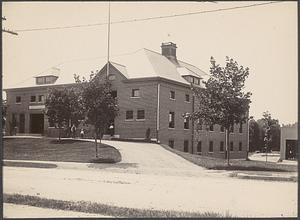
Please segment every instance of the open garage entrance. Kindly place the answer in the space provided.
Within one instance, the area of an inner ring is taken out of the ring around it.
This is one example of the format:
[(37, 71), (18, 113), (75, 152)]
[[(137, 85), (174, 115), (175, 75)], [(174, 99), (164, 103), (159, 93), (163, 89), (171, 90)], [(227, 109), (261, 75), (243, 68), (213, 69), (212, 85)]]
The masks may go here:
[(30, 133), (37, 134), (43, 134), (44, 130), (44, 115), (42, 114), (30, 114)]
[(292, 160), (297, 158), (298, 151), (297, 148), (297, 140), (286, 140), (286, 159), (292, 159)]

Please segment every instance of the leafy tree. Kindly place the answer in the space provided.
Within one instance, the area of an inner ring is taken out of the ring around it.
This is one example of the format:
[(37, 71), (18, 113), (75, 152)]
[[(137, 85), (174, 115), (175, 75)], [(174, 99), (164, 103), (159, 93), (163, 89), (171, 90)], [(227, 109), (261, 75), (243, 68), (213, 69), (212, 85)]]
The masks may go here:
[(229, 144), (229, 129), (235, 123), (246, 122), (249, 108), (251, 92), (243, 92), (245, 81), (249, 74), (249, 69), (238, 65), (238, 63), (232, 59), (226, 58), (226, 63), (225, 67), (221, 67), (218, 63), (217, 66), (214, 59), (215, 58), (211, 57), (210, 77), (205, 83), (204, 81), (205, 88), (193, 88), (194, 93), (198, 103), (198, 107), (192, 115), (192, 119), (199, 119), (200, 123), (203, 123), (207, 125), (218, 124), (224, 127), (227, 135), (226, 150), (226, 154), (228, 165), (229, 165), (230, 152), (228, 148)]
[(48, 116), (48, 120), (50, 124), (54, 124), (58, 127), (59, 131), (59, 141), (61, 138), (61, 127), (68, 127), (72, 124), (78, 125), (79, 120), (83, 119), (83, 113), (80, 99), (79, 90), (75, 88), (71, 87), (72, 88), (64, 88), (62, 89), (52, 88), (49, 92), (45, 102), (46, 108), (46, 115)]
[(258, 120), (258, 122), (260, 125), (261, 132), (260, 133), (260, 141), (261, 145), (259, 146), (264, 146), (264, 138), (268, 128), (269, 128), (269, 133), (270, 139), (268, 143), (268, 147), (273, 150), (279, 150), (280, 148), (280, 127), (279, 122), (277, 119), (273, 119), (271, 115), (268, 111), (264, 112), (263, 111), (263, 116), (262, 118)]
[(107, 128), (109, 127), (110, 123), (118, 114), (119, 109), (117, 103), (117, 99), (112, 96), (111, 83), (107, 80), (101, 78), (101, 75), (97, 75), (91, 74), (88, 82), (84, 77), (81, 81), (78, 76), (75, 75), (75, 81), (80, 84), (82, 92), (81, 94), (82, 98), (82, 103), (84, 111), (86, 115), (86, 120), (87, 124), (93, 125), (94, 129), (95, 135), (94, 134), (95, 139), (96, 157), (98, 157), (97, 142), (98, 135), (100, 139), (100, 144), (103, 135)]
[(259, 146), (261, 146), (260, 139), (260, 128), (257, 122), (253, 119), (249, 121), (249, 145), (250, 149), (248, 149), (252, 152), (258, 150), (259, 150)]
[(2, 129), (4, 129), (6, 124), (7, 109), (7, 102), (6, 100), (2, 100), (2, 113), (1, 111), (2, 117)]

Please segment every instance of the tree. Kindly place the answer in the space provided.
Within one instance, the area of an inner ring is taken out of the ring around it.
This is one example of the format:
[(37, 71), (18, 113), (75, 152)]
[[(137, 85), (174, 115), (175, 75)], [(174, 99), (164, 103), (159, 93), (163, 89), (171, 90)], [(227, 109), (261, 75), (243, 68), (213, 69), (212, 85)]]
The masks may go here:
[(220, 67), (220, 64), (216, 65), (214, 58), (211, 57), (210, 77), (204, 84), (205, 88), (198, 88), (194, 87), (193, 90), (198, 103), (198, 107), (192, 115), (192, 119), (199, 119), (200, 123), (203, 123), (207, 125), (218, 124), (225, 128), (227, 142), (226, 142), (227, 164), (229, 165), (230, 152), (228, 148), (229, 144), (229, 128), (235, 124), (233, 123), (241, 123), (247, 121), (251, 92), (243, 92), (245, 81), (249, 74), (249, 69), (238, 65), (238, 63), (232, 59), (226, 58), (226, 67)]
[(2, 117), (2, 128), (4, 131), (4, 129), (6, 125), (7, 110), (7, 102), (6, 100), (2, 100), (2, 113), (1, 111)]
[(83, 119), (83, 113), (80, 99), (79, 90), (73, 87), (69, 88), (60, 89), (54, 88), (50, 89), (50, 90), (45, 102), (46, 110), (46, 115), (48, 116), (48, 120), (50, 124), (54, 124), (58, 127), (59, 131), (59, 141), (61, 138), (61, 128), (65, 126), (69, 127), (70, 123), (78, 126), (79, 120)]
[[(263, 117), (257, 121), (260, 125), (261, 129), (261, 146), (264, 146), (264, 137), (268, 132), (269, 140), (267, 144), (269, 149), (270, 150), (279, 150), (280, 148), (280, 127), (279, 122), (277, 119), (273, 119), (271, 115), (268, 111), (264, 112), (263, 113)], [(269, 128), (269, 132), (268, 130)]]
[(249, 143), (250, 151), (252, 152), (258, 150), (260, 145), (260, 129), (258, 123), (253, 119), (249, 121)]
[(95, 138), (96, 157), (98, 157), (97, 142), (98, 135), (100, 139), (100, 143), (105, 130), (109, 127), (110, 123), (118, 114), (119, 109), (117, 103), (117, 99), (112, 96), (111, 83), (106, 79), (102, 80), (100, 75), (95, 75), (91, 74), (88, 82), (84, 77), (81, 81), (78, 76), (75, 75), (75, 81), (81, 85), (82, 94), (81, 92), (81, 98), (84, 111), (86, 115), (86, 122), (89, 124), (94, 126)]

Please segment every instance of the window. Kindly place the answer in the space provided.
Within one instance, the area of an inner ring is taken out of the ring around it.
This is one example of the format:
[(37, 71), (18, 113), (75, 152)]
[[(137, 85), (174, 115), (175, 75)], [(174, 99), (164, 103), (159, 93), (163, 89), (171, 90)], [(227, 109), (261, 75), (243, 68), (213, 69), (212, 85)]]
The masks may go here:
[(200, 80), (197, 78), (195, 78), (195, 84), (200, 85)]
[(170, 91), (170, 99), (176, 100), (175, 99), (175, 91)]
[(137, 113), (137, 119), (145, 119), (145, 110), (138, 110)]
[(45, 82), (46, 84), (53, 83), (53, 77), (45, 77)]
[(203, 129), (202, 126), (203, 128), (202, 123), (199, 118), (197, 121), (197, 130), (202, 130)]
[(189, 129), (189, 119), (188, 118), (184, 118), (184, 129)]
[(230, 127), (229, 132), (232, 133), (234, 132), (234, 125), (233, 123)]
[(242, 122), (240, 122), (239, 129), (239, 133), (242, 133), (243, 131), (243, 126)]
[(116, 76), (113, 74), (109, 74), (108, 79), (112, 81), (113, 80), (115, 80)]
[(16, 96), (16, 103), (21, 103), (21, 96)]
[(36, 96), (31, 96), (30, 101), (31, 102), (36, 102)]
[(224, 126), (221, 126), (220, 129), (221, 132), (224, 132)]
[(224, 142), (222, 140), (220, 143), (220, 152), (224, 152)]
[(140, 97), (140, 94), (139, 89), (132, 89), (132, 93), (131, 97)]
[(133, 111), (132, 110), (128, 110), (127, 112), (126, 110), (126, 120), (133, 120)]
[(242, 151), (242, 142), (239, 142), (239, 151)]
[(233, 151), (233, 142), (230, 142), (230, 151)]
[(36, 80), (36, 84), (44, 84), (45, 78), (46, 77), (37, 77)]
[(209, 131), (214, 131), (214, 125), (210, 125), (209, 127)]
[(115, 90), (113, 91), (111, 91), (111, 96), (114, 98), (118, 97), (117, 96), (117, 91)]
[(213, 151), (213, 141), (210, 141), (209, 144), (209, 152), (212, 153)]
[(39, 95), (38, 98), (38, 102), (44, 102), (44, 95)]
[(173, 112), (169, 112), (169, 128), (174, 128), (175, 126), (175, 113)]
[(169, 142), (169, 146), (172, 148), (174, 148), (174, 140), (171, 140), (170, 138)]
[(190, 102), (190, 95), (188, 94), (185, 95), (185, 100), (186, 102)]
[(188, 152), (188, 148), (189, 142), (188, 140), (184, 140), (184, 152)]
[(197, 145), (197, 152), (202, 152), (202, 142), (200, 140)]

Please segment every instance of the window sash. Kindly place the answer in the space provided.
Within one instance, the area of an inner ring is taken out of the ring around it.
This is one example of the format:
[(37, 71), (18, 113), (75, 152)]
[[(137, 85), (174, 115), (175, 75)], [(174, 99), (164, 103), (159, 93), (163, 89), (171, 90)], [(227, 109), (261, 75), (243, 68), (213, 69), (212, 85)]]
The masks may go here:
[(175, 126), (175, 113), (173, 112), (169, 112), (169, 128), (174, 128)]
[(31, 96), (30, 98), (30, 102), (36, 102), (36, 96)]
[(209, 144), (209, 152), (213, 152), (213, 141), (210, 141)]
[(21, 103), (21, 96), (16, 96), (16, 103)]
[(137, 113), (137, 119), (145, 119), (145, 111), (143, 110), (138, 110)]
[(175, 91), (170, 91), (170, 99), (175, 99)]
[(140, 97), (140, 94), (139, 89), (132, 89), (132, 97)]
[(133, 118), (133, 111), (131, 110), (127, 111), (126, 112), (126, 120), (134, 119)]

